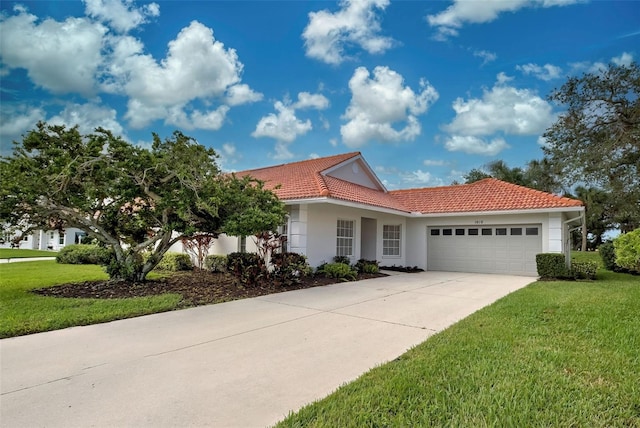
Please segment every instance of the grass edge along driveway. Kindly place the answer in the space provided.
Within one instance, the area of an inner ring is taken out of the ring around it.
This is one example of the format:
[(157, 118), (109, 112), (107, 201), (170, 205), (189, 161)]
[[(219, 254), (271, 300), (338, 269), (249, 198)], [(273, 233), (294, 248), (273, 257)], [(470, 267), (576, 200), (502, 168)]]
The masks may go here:
[(107, 275), (101, 266), (93, 265), (75, 265), (59, 264), (52, 260), (12, 263), (0, 265), (0, 338), (5, 338), (81, 325), (88, 325), (176, 309), (182, 297), (177, 294), (165, 294), (156, 296), (122, 299), (75, 299), (39, 296), (28, 291), (32, 289), (66, 283), (106, 279)]
[(494, 426), (547, 426), (640, 427), (640, 277), (601, 271), (596, 282), (537, 282), (511, 294), (474, 314), (412, 349), (398, 359), (372, 370), (353, 382), (345, 385), (326, 398), (303, 408), (280, 423), (277, 427), (448, 426), (473, 427)]

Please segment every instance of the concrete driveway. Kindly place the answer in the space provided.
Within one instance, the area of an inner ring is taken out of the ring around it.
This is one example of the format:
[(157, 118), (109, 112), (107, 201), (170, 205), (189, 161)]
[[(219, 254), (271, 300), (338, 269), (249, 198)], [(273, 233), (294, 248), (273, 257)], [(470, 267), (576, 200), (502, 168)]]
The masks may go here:
[(175, 426), (262, 427), (273, 424), (305, 404), (321, 398), (375, 366), (395, 358), (432, 335), (503, 296), (535, 280), (529, 277), (437, 272), (407, 274), (283, 293), (257, 298), (15, 338), (0, 340), (1, 372), (0, 424), (4, 427), (112, 427)]

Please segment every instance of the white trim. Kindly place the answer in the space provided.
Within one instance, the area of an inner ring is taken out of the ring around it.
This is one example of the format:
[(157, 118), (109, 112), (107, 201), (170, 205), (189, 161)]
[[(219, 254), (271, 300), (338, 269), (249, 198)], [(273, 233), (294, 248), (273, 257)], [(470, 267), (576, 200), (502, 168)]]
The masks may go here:
[(429, 213), (409, 212), (360, 203), (353, 202), (329, 197), (320, 197), (318, 198), (307, 198), (282, 200), (286, 205), (301, 204), (326, 203), (380, 212), (390, 214), (399, 215), (411, 218), (428, 218), (441, 217), (464, 216), (462, 217), (473, 216), (501, 215), (510, 214), (532, 214), (562, 212), (579, 212), (584, 213), (584, 206), (572, 207), (544, 208), (511, 210), (485, 211), (461, 212), (433, 213)]

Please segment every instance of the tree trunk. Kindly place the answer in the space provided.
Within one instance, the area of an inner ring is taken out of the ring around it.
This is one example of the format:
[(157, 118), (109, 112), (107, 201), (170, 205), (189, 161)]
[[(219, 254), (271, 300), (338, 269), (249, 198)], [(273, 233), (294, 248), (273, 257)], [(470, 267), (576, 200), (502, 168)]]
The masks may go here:
[(583, 224), (581, 228), (582, 232), (582, 240), (581, 251), (586, 252), (587, 250), (587, 229), (585, 224)]

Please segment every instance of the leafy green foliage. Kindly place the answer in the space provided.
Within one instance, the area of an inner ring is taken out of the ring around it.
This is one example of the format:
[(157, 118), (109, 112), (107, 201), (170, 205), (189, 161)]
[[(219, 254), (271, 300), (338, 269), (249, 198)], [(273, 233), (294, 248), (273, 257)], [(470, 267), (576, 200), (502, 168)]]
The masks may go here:
[[(162, 140), (154, 133), (151, 149), (134, 146), (101, 127), (91, 134), (81, 135), (77, 127), (69, 128), (39, 123), (36, 129), (29, 132), (14, 148), (13, 155), (0, 159), (0, 222), (31, 228), (76, 227), (86, 232), (89, 238), (96, 240), (113, 251), (114, 257), (106, 270), (112, 278), (142, 281), (174, 243), (200, 232), (217, 233), (243, 230), (243, 236), (267, 230), (284, 217), (282, 204), (273, 193), (264, 189), (261, 183), (248, 177), (239, 178), (221, 174), (216, 164), (216, 153), (177, 131), (169, 138)], [(151, 256), (143, 260), (142, 252), (150, 252)]]
[(205, 260), (205, 269), (212, 272), (216, 272), (220, 273), (222, 272), (226, 272), (227, 266), (227, 256), (223, 255), (208, 255)]
[(312, 269), (309, 265), (306, 256), (297, 253), (289, 252), (285, 252), (283, 253), (275, 253), (271, 255), (270, 263), (273, 269), (270, 273), (270, 278), (283, 284), (287, 285), (300, 283), (301, 279), (312, 274)]
[(616, 272), (621, 268), (616, 264), (615, 248), (612, 242), (602, 243), (598, 249), (600, 255), (602, 259), (605, 269)]
[(245, 253), (235, 252), (227, 255), (227, 271), (230, 273), (242, 284), (250, 286), (257, 286), (268, 274), (264, 260), (257, 253)]
[(549, 99), (566, 107), (566, 111), (559, 116), (557, 121), (544, 133), (546, 143), (543, 149), (547, 158), (561, 172), (566, 184), (584, 183), (603, 190), (609, 195), (609, 215), (622, 231), (627, 232), (640, 226), (640, 179), (640, 84), (640, 68), (636, 62), (628, 66), (611, 64), (604, 70), (569, 78), (565, 84), (550, 95)]
[(559, 279), (568, 277), (569, 273), (566, 266), (564, 254), (555, 253), (542, 253), (536, 255), (537, 273), (543, 279)]
[(571, 265), (571, 276), (575, 279), (580, 279), (595, 280), (598, 268), (597, 262), (583, 261), (584, 262), (573, 261)]
[(350, 265), (350, 261), (349, 257), (345, 256), (334, 256), (333, 258), (333, 262), (336, 263), (340, 263)]
[(354, 267), (358, 273), (373, 274), (379, 273), (379, 268), (378, 261), (374, 260), (359, 259), (354, 266)]
[(193, 264), (191, 258), (188, 254), (180, 253), (166, 252), (161, 261), (157, 264), (156, 269), (160, 270), (173, 272), (182, 271), (186, 271), (193, 270)]
[(354, 281), (357, 277), (357, 271), (348, 264), (342, 263), (329, 263), (323, 265), (319, 267), (317, 272), (326, 276), (330, 278), (335, 278), (341, 281)]
[(63, 248), (56, 254), (56, 262), (64, 264), (92, 264), (103, 265), (108, 263), (112, 256), (108, 249), (96, 245), (74, 244)]
[(556, 168), (546, 159), (540, 160), (531, 160), (524, 169), (519, 167), (510, 168), (504, 161), (500, 160), (493, 161), (487, 164), (482, 169), (473, 169), (468, 173), (464, 175), (465, 183), (469, 184), (483, 179), (492, 177), (504, 181), (523, 186), (551, 193), (562, 193), (563, 189)]
[(640, 229), (635, 230), (621, 235), (614, 239), (613, 244), (615, 249), (616, 261), (617, 265), (630, 271), (640, 273)]

